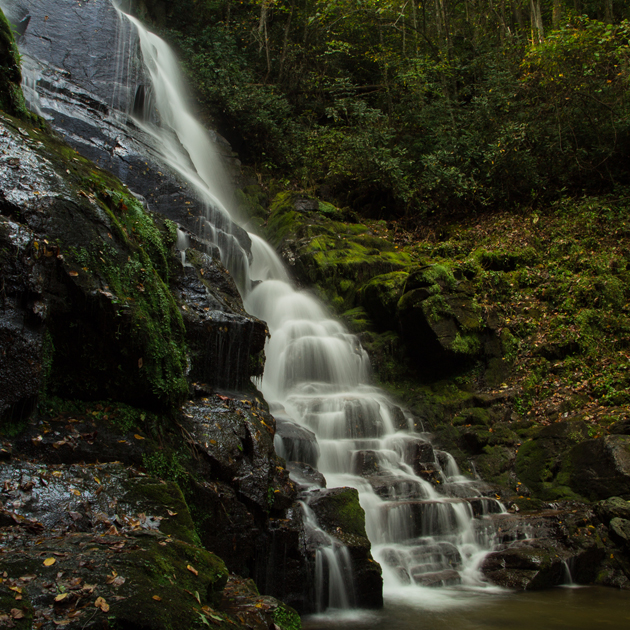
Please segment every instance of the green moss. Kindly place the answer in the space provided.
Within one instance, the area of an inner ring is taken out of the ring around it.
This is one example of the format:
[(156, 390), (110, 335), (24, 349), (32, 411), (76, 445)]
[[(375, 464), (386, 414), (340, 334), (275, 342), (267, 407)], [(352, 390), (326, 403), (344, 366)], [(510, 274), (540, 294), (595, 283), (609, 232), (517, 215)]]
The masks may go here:
[(192, 517), (180, 488), (177, 484), (171, 481), (164, 483), (155, 483), (155, 480), (147, 479), (140, 479), (126, 485), (127, 491), (122, 500), (140, 509), (145, 503), (149, 506), (159, 506), (162, 511), (156, 515), (163, 517), (159, 528), (162, 533), (192, 545), (201, 546)]
[(11, 619), (5, 627), (17, 630), (31, 630), (33, 623), (34, 612), (32, 603), (28, 597), (23, 595), (21, 600), (16, 601), (15, 597), (16, 593), (12, 591), (6, 586), (0, 584), (0, 615), (4, 614), (8, 614), (14, 609), (20, 611), (23, 616), (21, 619)]
[(478, 336), (474, 334), (462, 334), (459, 331), (451, 345), (451, 350), (459, 354), (464, 354), (474, 356), (481, 350), (481, 342)]
[(281, 604), (273, 611), (273, 619), (275, 624), (282, 630), (301, 630), (302, 626), (300, 617), (294, 609), (285, 604)]
[(521, 265), (532, 265), (536, 263), (538, 259), (538, 254), (533, 247), (526, 247), (526, 248), (511, 250), (501, 249), (497, 249), (490, 251), (482, 250), (476, 251), (476, 256), (483, 268), (495, 271), (512, 271)]
[(38, 119), (27, 110), (21, 87), (20, 55), (14, 39), (12, 29), (4, 14), (0, 8), (0, 109), (11, 115), (22, 119), (34, 121)]
[(407, 271), (397, 271), (386, 274), (381, 274), (371, 279), (361, 287), (359, 299), (364, 308), (381, 328), (391, 328), (396, 316), (397, 305), (402, 295), (404, 286), (408, 276)]
[(472, 425), (488, 426), (490, 423), (490, 415), (486, 409), (478, 407), (474, 407), (472, 408), (464, 409), (454, 418), (452, 422), (454, 426), (471, 424)]

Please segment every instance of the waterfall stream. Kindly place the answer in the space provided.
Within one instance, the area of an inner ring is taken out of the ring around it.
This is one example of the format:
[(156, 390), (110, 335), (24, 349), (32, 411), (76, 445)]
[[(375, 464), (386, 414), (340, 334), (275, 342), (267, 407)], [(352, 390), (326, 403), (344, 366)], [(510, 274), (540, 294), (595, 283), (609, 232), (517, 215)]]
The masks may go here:
[[(386, 595), (429, 586), (481, 585), (476, 569), (484, 554), (492, 549), (494, 530), (486, 515), (504, 510), (496, 499), (481, 496), (478, 483), (462, 476), (450, 454), (435, 450), (419, 422), (370, 382), (370, 360), (358, 340), (311, 295), (296, 289), (279, 257), (265, 241), (235, 225), (229, 210), (230, 188), (210, 136), (188, 109), (185, 85), (176, 60), (168, 45), (134, 18), (116, 9), (119, 21), (115, 46), (118, 51), (114, 78), (110, 78), (107, 117), (122, 127), (130, 121), (142, 132), (153, 153), (191, 185), (206, 211), (198, 230), (236, 280), (248, 312), (267, 322), (271, 335), (266, 347), (266, 366), (260, 387), (278, 423), (277, 450), (285, 457), (313, 464), (325, 477), (329, 487), (350, 486), (358, 489), (374, 557), (382, 566)], [(350, 576), (350, 559), (343, 546), (319, 528), (305, 498), (306, 528), (318, 544), (316, 574), (318, 608), (352, 608), (354, 600)], [(24, 53), (24, 77), (29, 102), (45, 116), (47, 110), (63, 111), (63, 101), (55, 102), (37, 89), (40, 80), (51, 88), (63, 79), (61, 71), (42, 67), (30, 54), (27, 31)], [(314, 437), (309, 445), (296, 443), (294, 428)], [(130, 57), (139, 48), (144, 62), (140, 66)], [(183, 232), (178, 247), (186, 248)]]

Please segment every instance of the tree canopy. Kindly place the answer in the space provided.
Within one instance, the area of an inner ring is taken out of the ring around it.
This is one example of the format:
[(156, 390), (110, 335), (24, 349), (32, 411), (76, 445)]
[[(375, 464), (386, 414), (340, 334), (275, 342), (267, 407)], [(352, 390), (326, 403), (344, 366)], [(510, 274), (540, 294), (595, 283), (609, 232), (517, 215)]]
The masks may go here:
[(630, 184), (629, 36), (629, 7), (620, 0), (241, 0), (201, 0), (167, 3), (145, 0), (148, 11), (178, 48), (199, 100), (244, 160), (259, 172), (376, 217), (418, 217), (439, 210), (463, 211), (514, 204), (535, 205), (564, 193), (603, 192)]

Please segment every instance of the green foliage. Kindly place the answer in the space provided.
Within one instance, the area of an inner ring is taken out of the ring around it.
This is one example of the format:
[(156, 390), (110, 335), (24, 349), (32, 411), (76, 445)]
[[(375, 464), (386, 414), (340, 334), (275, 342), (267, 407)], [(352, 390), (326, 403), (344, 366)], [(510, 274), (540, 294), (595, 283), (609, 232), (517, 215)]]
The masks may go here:
[(142, 458), (144, 466), (149, 474), (158, 478), (177, 483), (181, 483), (188, 475), (186, 468), (182, 464), (179, 458), (175, 453), (171, 452), (167, 454), (160, 450), (156, 450), (151, 453), (143, 453)]
[(461, 211), (512, 204), (541, 204), (566, 191), (599, 191), (629, 182), (627, 156), (630, 143), (628, 105), (628, 22), (620, 20), (629, 13), (617, 6), (608, 23), (597, 21), (604, 17), (595, 5), (583, 7), (585, 15), (573, 18), (568, 10), (544, 14), (546, 36), (533, 40), (528, 18), (520, 12), (484, 12), (477, 6), (444, 3), (422, 6), (390, 0), (342, 0), (299, 3), (215, 0), (196, 3), (194, 12), (185, 11), (180, 1), (159, 10), (155, 1), (148, 11), (178, 46), (200, 102), (239, 152), (260, 174), (270, 174), (287, 184), (306, 188), (369, 216), (406, 218), (412, 222), (434, 212)]
[(1, 8), (0, 10), (0, 109), (7, 113), (21, 118), (28, 119), (32, 116), (26, 108), (24, 97), (20, 86), (21, 82), (20, 56), (13, 35), (12, 29)]

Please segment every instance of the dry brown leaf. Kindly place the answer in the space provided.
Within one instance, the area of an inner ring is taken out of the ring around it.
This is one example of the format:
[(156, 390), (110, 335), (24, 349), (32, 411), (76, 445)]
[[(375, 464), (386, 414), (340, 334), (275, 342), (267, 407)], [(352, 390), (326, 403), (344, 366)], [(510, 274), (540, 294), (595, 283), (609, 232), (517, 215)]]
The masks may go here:
[(105, 613), (109, 611), (109, 606), (104, 598), (100, 597), (98, 597), (93, 605), (98, 608), (103, 612), (105, 612)]
[(54, 558), (49, 557), (44, 560), (43, 565), (49, 567), (47, 566), (51, 566), (56, 563), (56, 559)]
[(24, 618), (24, 612), (16, 608), (12, 608), (10, 612), (12, 618), (15, 619), (20, 619)]
[(146, 439), (144, 437), (139, 435), (140, 434), (134, 434), (134, 438), (138, 440), (142, 440)]
[(189, 564), (186, 568), (195, 575), (197, 576), (198, 575), (198, 571), (193, 567)]
[(59, 593), (55, 598), (55, 602), (60, 602), (67, 598), (68, 597), (68, 593)]
[(155, 595), (151, 597), (153, 598), (152, 599), (159, 602), (160, 601), (162, 601), (162, 598), (160, 596), (156, 595)]
[(168, 515), (171, 516), (175, 516), (179, 513), (169, 510), (171, 509), (167, 509)]

